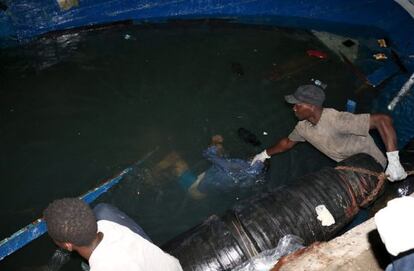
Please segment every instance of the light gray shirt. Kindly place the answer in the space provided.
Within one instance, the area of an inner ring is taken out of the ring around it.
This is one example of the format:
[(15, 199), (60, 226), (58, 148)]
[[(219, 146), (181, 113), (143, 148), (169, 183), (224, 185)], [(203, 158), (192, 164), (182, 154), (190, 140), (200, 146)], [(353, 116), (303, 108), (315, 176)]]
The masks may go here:
[(294, 129), (288, 137), (292, 141), (302, 142), (307, 141), (320, 151), (332, 159), (338, 162), (351, 156), (358, 153), (365, 153), (371, 156), (385, 168), (387, 161), (384, 155), (379, 149), (372, 138), (369, 133), (370, 121), (370, 114), (354, 114), (346, 112), (340, 112), (331, 108), (324, 108), (319, 122), (315, 125), (307, 120), (299, 121)]

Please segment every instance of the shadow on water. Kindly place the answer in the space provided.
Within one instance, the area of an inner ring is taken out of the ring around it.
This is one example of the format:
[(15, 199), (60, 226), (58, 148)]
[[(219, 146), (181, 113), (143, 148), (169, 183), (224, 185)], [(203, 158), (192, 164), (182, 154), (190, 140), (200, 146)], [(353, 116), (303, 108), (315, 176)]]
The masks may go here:
[[(300, 144), (290, 152), (272, 158), (268, 180), (249, 187), (194, 200), (177, 184), (177, 176), (172, 168), (154, 177), (154, 168), (168, 153), (177, 152), (196, 175), (210, 167), (201, 154), (214, 134), (223, 134), (225, 147), (231, 157), (247, 159), (289, 133), (295, 125), (296, 120), (289, 106), (284, 103), (283, 96), (315, 77), (328, 84), (326, 105), (344, 110), (347, 98), (354, 87), (352, 76), (337, 56), (331, 52), (310, 33), (297, 30), (227, 24), (201, 26), (130, 26), (93, 32), (69, 33), (51, 38), (43, 38), (22, 48), (2, 50), (0, 76), (2, 83), (0, 105), (0, 167), (2, 186), (0, 194), (0, 219), (7, 222), (0, 225), (0, 234), (2, 239), (40, 216), (42, 211), (52, 199), (79, 195), (95, 186), (103, 179), (113, 175), (137, 161), (144, 154), (158, 146), (160, 150), (130, 176), (99, 200), (112, 203), (136, 220), (157, 244), (161, 244), (213, 214), (220, 214), (238, 201), (264, 189), (288, 184), (291, 179), (332, 163), (308, 144)], [(55, 248), (47, 237), (42, 237), (17, 253), (0, 262), (0, 269), (15, 270), (23, 266), (44, 266)], [(311, 48), (327, 52), (329, 57), (325, 60), (309, 59), (305, 52)], [(249, 143), (239, 138), (240, 126), (258, 136)], [(71, 260), (61, 270), (80, 270), (79, 260)]]

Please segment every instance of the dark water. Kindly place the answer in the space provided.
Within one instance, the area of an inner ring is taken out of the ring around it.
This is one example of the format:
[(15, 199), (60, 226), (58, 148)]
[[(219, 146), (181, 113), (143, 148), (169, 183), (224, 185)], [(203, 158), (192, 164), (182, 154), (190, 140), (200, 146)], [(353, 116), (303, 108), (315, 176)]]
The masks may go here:
[[(112, 176), (152, 151), (158, 150), (118, 186), (98, 200), (113, 203), (136, 220), (158, 245), (214, 214), (220, 214), (238, 201), (268, 187), (287, 184), (294, 178), (332, 163), (308, 144), (300, 144), (288, 153), (272, 158), (268, 180), (262, 180), (249, 189), (209, 196), (202, 200), (194, 200), (181, 190), (173, 170), (154, 173), (157, 164), (172, 152), (177, 153), (195, 174), (203, 172), (209, 165), (200, 154), (215, 133), (223, 135), (225, 148), (231, 157), (248, 158), (288, 134), (297, 121), (282, 97), (313, 78), (328, 83), (326, 105), (344, 110), (347, 98), (354, 88), (354, 78), (340, 60), (309, 33), (295, 30), (234, 25), (212, 26), (167, 26), (125, 27), (46, 38), (17, 49), (6, 49), (1, 52), (0, 95), (0, 179), (2, 186), (0, 194), (0, 239), (4, 238), (40, 216), (42, 211), (52, 199), (79, 195), (94, 187), (103, 179)], [(46, 265), (55, 248), (47, 235), (0, 262), (0, 270), (34, 270), (34, 266)], [(238, 137), (238, 130), (242, 127), (257, 135), (262, 146), (247, 144)], [(309, 49), (327, 51), (328, 59), (322, 60), (306, 56)], [(79, 258), (75, 257), (62, 270), (80, 270)]]

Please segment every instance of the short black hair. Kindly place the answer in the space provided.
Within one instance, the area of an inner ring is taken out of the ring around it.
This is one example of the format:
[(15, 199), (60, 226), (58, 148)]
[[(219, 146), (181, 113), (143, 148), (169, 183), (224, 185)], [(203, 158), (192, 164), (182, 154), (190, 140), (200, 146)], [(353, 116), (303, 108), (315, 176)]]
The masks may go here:
[(43, 213), (49, 234), (54, 241), (63, 242), (69, 242), (78, 246), (89, 246), (96, 237), (97, 231), (97, 224), (95, 215), (89, 205), (79, 198), (63, 198), (52, 202), (44, 211)]

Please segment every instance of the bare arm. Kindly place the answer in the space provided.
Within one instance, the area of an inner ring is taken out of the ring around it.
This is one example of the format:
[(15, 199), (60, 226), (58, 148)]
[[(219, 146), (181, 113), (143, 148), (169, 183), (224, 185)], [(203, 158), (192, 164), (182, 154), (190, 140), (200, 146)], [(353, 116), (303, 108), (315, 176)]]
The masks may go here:
[(392, 119), (390, 116), (383, 114), (371, 114), (370, 117), (370, 129), (377, 129), (386, 148), (387, 153), (388, 152), (395, 151), (397, 150), (397, 140), (396, 133), (394, 128)]
[(273, 146), (267, 149), (266, 148), (266, 153), (270, 156), (287, 151), (294, 147), (297, 143), (296, 141), (293, 141), (286, 137), (287, 138), (283, 138), (280, 140)]

